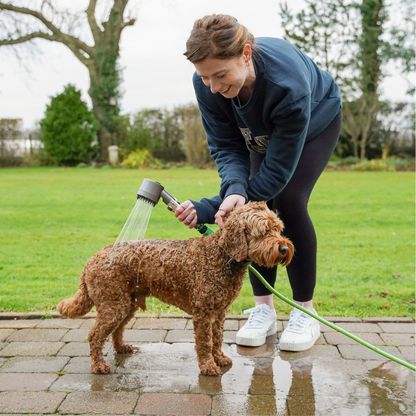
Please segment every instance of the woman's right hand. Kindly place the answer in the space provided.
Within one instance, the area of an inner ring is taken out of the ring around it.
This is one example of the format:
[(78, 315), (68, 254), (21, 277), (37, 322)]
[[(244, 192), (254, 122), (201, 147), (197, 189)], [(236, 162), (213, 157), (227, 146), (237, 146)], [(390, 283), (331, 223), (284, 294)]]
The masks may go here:
[(175, 215), (178, 219), (181, 222), (190, 229), (194, 228), (197, 224), (197, 214), (194, 206), (192, 202), (188, 200), (187, 200), (176, 208), (175, 213)]
[(236, 194), (231, 194), (224, 199), (215, 217), (215, 223), (222, 229), (226, 220), (231, 212), (235, 209), (237, 209), (245, 205), (246, 199), (242, 195)]

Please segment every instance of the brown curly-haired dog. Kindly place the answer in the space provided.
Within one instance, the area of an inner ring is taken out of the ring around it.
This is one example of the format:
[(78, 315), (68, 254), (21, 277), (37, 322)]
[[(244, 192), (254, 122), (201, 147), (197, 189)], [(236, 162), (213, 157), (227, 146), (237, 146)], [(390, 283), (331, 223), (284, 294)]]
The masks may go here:
[(82, 317), (95, 305), (98, 313), (95, 324), (89, 333), (91, 367), (93, 373), (108, 373), (112, 368), (104, 361), (102, 350), (107, 337), (111, 334), (114, 350), (118, 353), (131, 353), (134, 347), (124, 343), (123, 334), (126, 326), (138, 308), (146, 310), (146, 297), (153, 296), (167, 303), (178, 307), (193, 316), (196, 350), (201, 373), (207, 375), (219, 375), (220, 367), (232, 364), (232, 360), (222, 353), (223, 329), (226, 312), (241, 290), (246, 269), (250, 261), (267, 267), (289, 263), (293, 254), (293, 244), (280, 235), (284, 225), (264, 202), (250, 202), (243, 207), (231, 213), (225, 224), (224, 229), (208, 236), (183, 240), (145, 239), (111, 245), (102, 249), (87, 262), (80, 277), (79, 289), (73, 298), (61, 301), (57, 308), (63, 316), (71, 318)]

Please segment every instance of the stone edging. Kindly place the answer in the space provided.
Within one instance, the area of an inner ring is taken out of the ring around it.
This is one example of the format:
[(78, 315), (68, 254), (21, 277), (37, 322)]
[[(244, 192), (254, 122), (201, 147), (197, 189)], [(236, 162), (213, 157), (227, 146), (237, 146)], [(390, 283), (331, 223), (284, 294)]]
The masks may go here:
[[(409, 317), (368, 317), (364, 318), (348, 317), (327, 317), (323, 316), (323, 318), (331, 322), (349, 322), (360, 323), (358, 322), (369, 323), (383, 322), (394, 323), (412, 323), (416, 321)], [(61, 315), (57, 312), (31, 312), (27, 313), (21, 312), (0, 312), (0, 320), (17, 320), (40, 319), (62, 319)], [(134, 315), (137, 318), (175, 318), (177, 319), (182, 318), (189, 319), (193, 317), (185, 314), (154, 314), (138, 313)], [(248, 315), (227, 315), (225, 319), (236, 320), (243, 320), (248, 318)], [(91, 312), (82, 317), (86, 319), (91, 318), (95, 318), (98, 314), (95, 312)], [(277, 320), (286, 321), (290, 318), (287, 316), (277, 316)]]

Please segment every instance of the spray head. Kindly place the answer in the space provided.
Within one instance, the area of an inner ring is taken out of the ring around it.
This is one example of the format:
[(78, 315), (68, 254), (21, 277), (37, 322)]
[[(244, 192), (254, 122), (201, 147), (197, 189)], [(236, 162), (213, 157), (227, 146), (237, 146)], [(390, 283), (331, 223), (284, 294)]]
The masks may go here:
[(167, 206), (170, 211), (175, 211), (180, 204), (180, 202), (165, 190), (163, 186), (159, 183), (148, 179), (144, 179), (142, 184), (140, 188), (137, 193), (137, 199), (143, 199), (151, 203), (155, 206), (158, 202), (161, 197), (163, 201)]

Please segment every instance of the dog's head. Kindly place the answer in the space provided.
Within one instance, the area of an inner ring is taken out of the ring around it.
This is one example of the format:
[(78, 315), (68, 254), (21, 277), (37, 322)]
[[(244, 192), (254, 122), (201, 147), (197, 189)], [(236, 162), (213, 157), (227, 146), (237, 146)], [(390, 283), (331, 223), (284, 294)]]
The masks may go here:
[(251, 260), (260, 265), (267, 267), (272, 267), (280, 263), (285, 266), (290, 263), (294, 252), (294, 248), (292, 242), (280, 234), (284, 227), (282, 222), (273, 211), (268, 208), (265, 202), (250, 202), (240, 208), (234, 211), (230, 214), (224, 225), (220, 239), (220, 244), (229, 256), (239, 262), (246, 260)]

